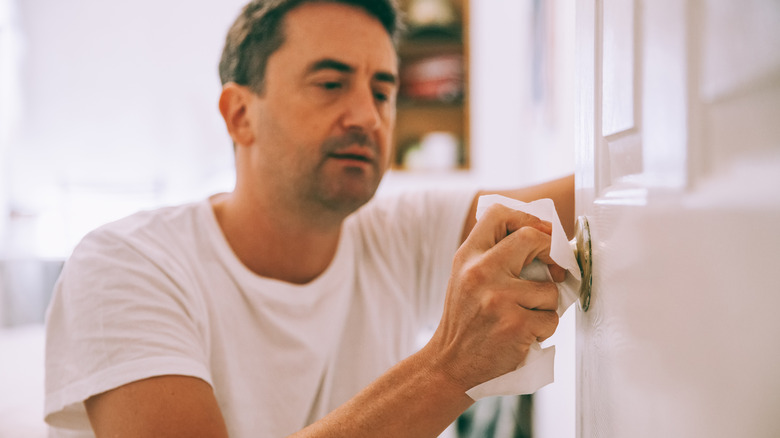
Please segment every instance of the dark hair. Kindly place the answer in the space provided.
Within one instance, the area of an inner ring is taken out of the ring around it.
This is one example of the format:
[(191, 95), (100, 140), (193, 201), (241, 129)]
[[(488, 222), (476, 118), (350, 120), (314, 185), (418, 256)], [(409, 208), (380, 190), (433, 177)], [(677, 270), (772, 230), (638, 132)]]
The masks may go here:
[(326, 2), (341, 3), (362, 8), (368, 13), (378, 19), (387, 31), (393, 41), (397, 43), (398, 35), (402, 27), (400, 14), (396, 0), (252, 0), (246, 5), (229, 30), (219, 65), (219, 73), (222, 85), (231, 82), (247, 86), (257, 93), (263, 92), (267, 60), (284, 43), (283, 20), (287, 13), (303, 3), (318, 2)]

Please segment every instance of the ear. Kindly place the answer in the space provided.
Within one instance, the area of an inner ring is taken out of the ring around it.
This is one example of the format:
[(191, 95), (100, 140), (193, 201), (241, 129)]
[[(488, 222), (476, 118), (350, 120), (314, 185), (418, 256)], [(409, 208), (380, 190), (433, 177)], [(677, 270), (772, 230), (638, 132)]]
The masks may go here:
[(228, 132), (236, 146), (243, 146), (252, 144), (254, 140), (254, 135), (251, 129), (250, 120), (248, 116), (248, 107), (252, 93), (248, 88), (231, 82), (224, 85), (219, 100), (219, 109), (225, 122)]

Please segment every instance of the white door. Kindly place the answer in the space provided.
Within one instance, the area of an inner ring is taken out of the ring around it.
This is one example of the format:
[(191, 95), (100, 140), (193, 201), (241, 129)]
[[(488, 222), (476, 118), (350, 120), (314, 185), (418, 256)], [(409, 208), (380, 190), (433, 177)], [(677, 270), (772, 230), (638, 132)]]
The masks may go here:
[(780, 0), (577, 0), (577, 210), (589, 219), (593, 248), (593, 292), (589, 311), (577, 313), (577, 431), (579, 437), (780, 437), (780, 157)]

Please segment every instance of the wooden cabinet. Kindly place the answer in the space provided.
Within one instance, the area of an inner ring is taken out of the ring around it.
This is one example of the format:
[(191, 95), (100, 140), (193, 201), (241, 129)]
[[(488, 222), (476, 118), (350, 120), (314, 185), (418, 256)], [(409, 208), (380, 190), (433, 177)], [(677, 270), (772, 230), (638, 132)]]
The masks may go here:
[(401, 85), (398, 98), (393, 165), (394, 169), (423, 171), (469, 169), (468, 65), (468, 0), (401, 0), (401, 6), (406, 14), (408, 28), (398, 45)]

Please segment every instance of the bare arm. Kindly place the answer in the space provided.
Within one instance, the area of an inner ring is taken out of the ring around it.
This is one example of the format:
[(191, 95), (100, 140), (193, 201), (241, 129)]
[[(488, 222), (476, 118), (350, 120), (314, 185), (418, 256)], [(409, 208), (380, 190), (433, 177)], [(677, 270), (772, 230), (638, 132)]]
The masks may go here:
[(130, 383), (110, 391), (89, 398), (85, 403), (91, 425), (97, 437), (148, 437), (171, 438), (199, 437), (220, 438), (228, 437), (227, 430), (211, 386), (203, 380), (193, 377), (171, 375), (151, 378)]
[(479, 192), (473, 201), (471, 209), (464, 225), (462, 239), (464, 242), (476, 222), (475, 215), (478, 197), (483, 195), (490, 194), (498, 194), (525, 202), (530, 202), (538, 199), (549, 198), (553, 200), (563, 227), (568, 237), (572, 238), (574, 234), (574, 211), (575, 207), (574, 184), (574, 175), (568, 176), (533, 186), (513, 190), (493, 191), (483, 191)]
[[(418, 352), (396, 365), (350, 400), (319, 421), (296, 433), (293, 437), (436, 437), (473, 402), (465, 393), (470, 388), (514, 369), (523, 361), (532, 343), (551, 336), (557, 325), (557, 289), (553, 283), (539, 283), (518, 279), (519, 271), (535, 258), (549, 264), (550, 226), (534, 217), (500, 206), (494, 206), (476, 226), (455, 256), (442, 319), (430, 342)], [(204, 437), (223, 438), (227, 436), (225, 424), (211, 387), (200, 379), (177, 376), (163, 376), (132, 383), (89, 399), (85, 405), (97, 437)]]

